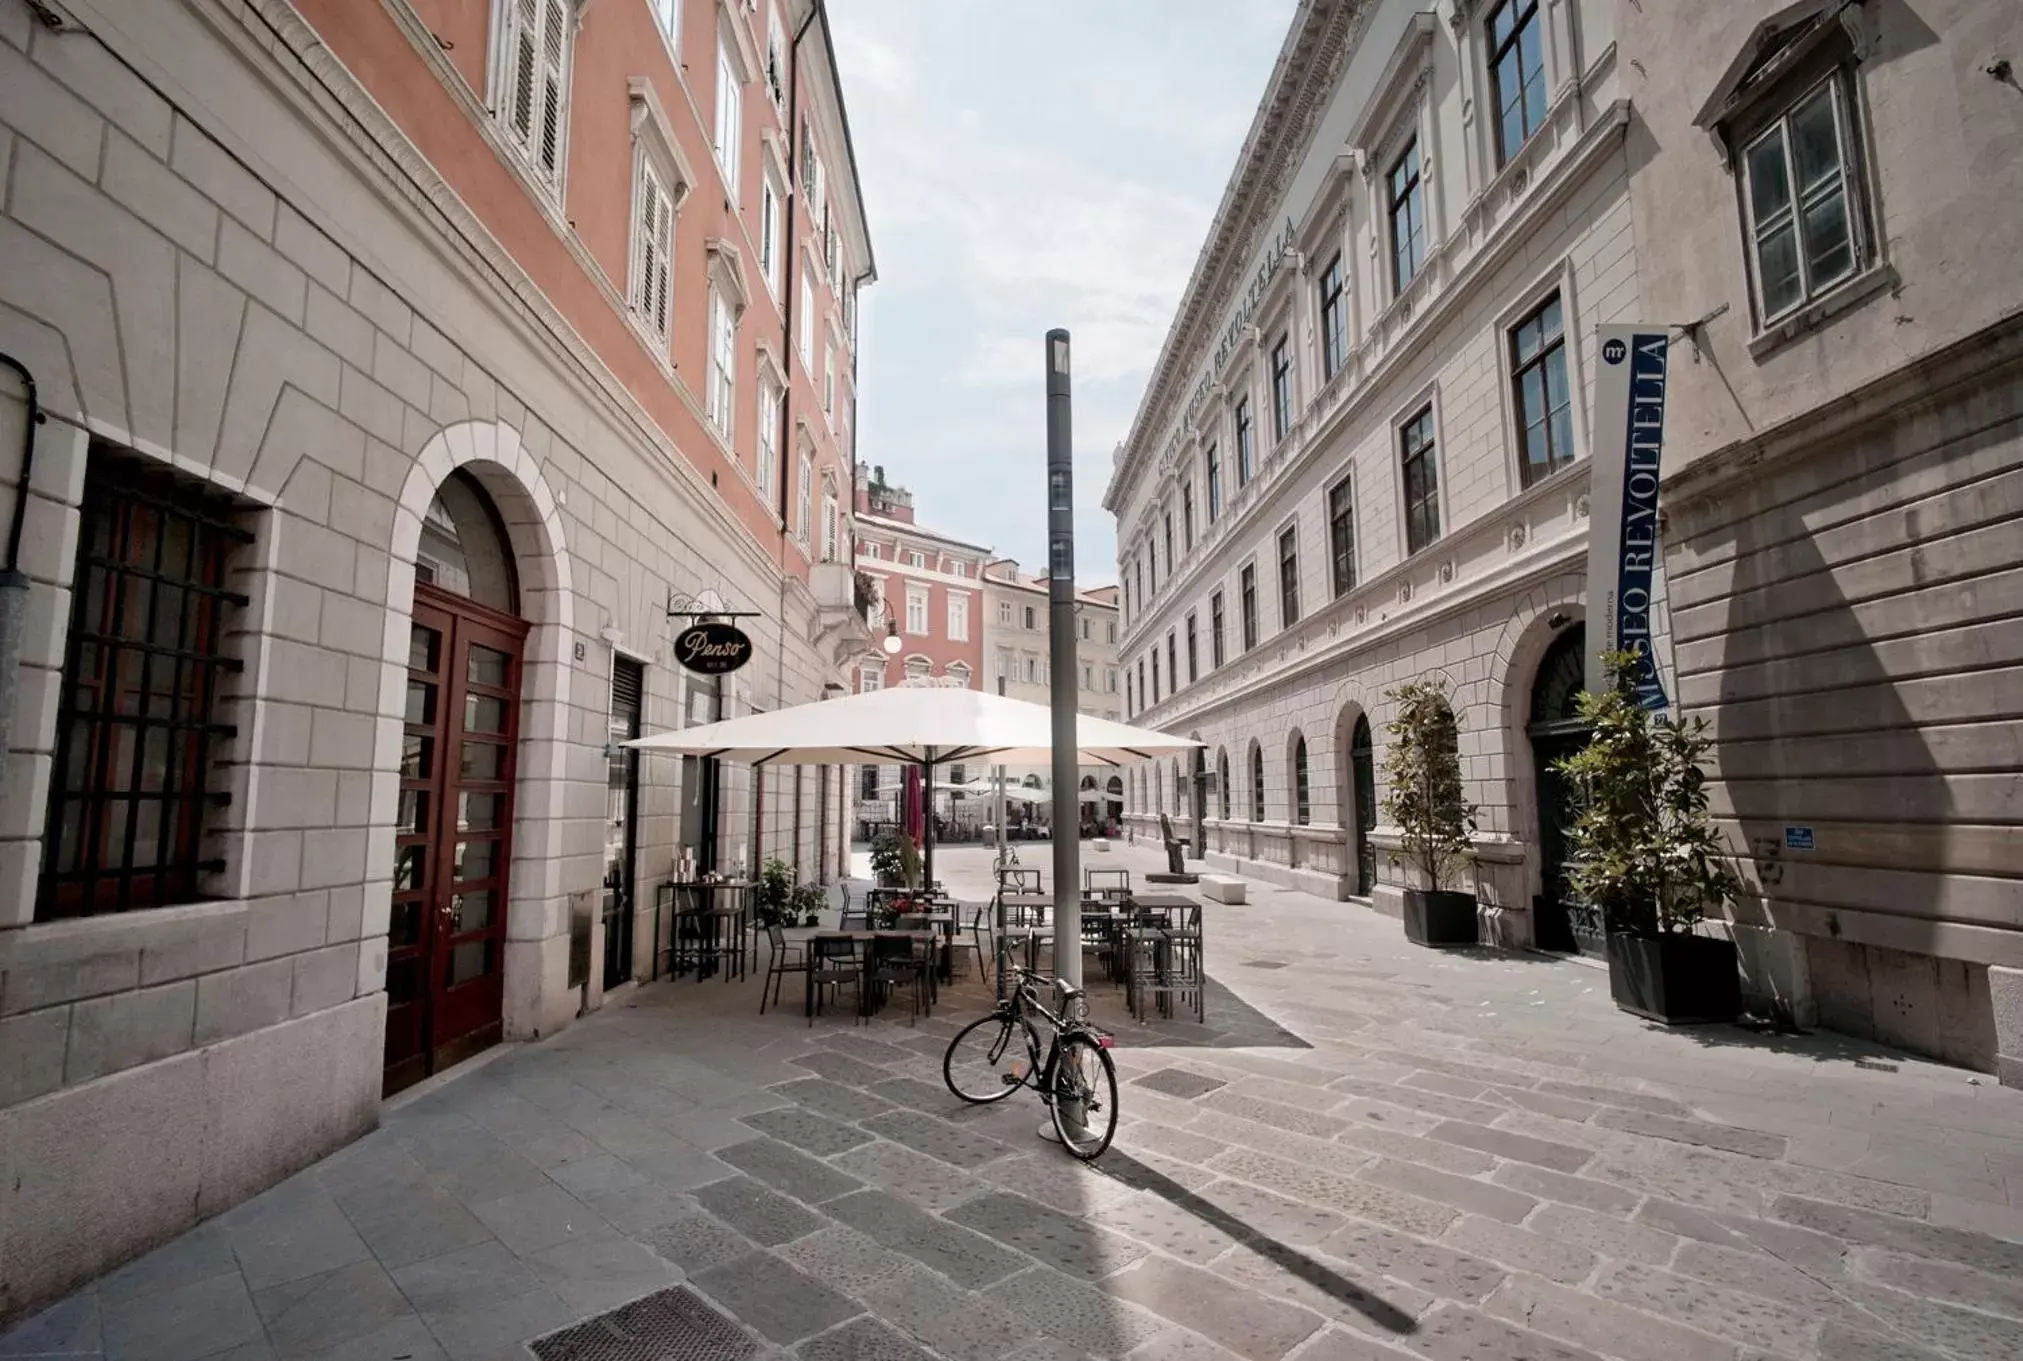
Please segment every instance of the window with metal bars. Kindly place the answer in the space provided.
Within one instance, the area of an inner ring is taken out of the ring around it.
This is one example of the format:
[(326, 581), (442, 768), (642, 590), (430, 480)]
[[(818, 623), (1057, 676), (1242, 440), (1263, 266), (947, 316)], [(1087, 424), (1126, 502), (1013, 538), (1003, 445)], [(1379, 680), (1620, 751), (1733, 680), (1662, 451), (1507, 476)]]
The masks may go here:
[(206, 813), (225, 799), (216, 766), (216, 743), (236, 730), (214, 719), (222, 678), (242, 668), (224, 649), (230, 621), (247, 597), (226, 588), (230, 556), (252, 536), (237, 524), (235, 506), (115, 451), (95, 446), (87, 473), (37, 910), (38, 920), (168, 906), (200, 897), (202, 876), (224, 869), (221, 861), (204, 859)]

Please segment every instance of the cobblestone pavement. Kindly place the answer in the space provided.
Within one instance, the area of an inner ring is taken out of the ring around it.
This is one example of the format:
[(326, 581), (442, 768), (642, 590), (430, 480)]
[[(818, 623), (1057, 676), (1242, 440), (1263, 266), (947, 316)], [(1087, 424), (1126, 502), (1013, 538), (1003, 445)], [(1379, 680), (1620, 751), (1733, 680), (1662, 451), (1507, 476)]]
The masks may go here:
[[(529, 1358), (525, 1340), (553, 1335), (549, 1356), (616, 1356), (568, 1347), (581, 1320), (679, 1284), (738, 1320), (729, 1354), (808, 1361), (1197, 1361), (1405, 1361), (1805, 1361), (2012, 1361), (2023, 1354), (2023, 1094), (1849, 1041), (1718, 1028), (1665, 1032), (1612, 1009), (1603, 972), (1576, 962), (1408, 948), (1394, 920), (1254, 884), (1250, 906), (1207, 905), (1211, 1024), (1120, 1025), (1123, 1128), (1096, 1170), (1082, 1168), (1034, 1136), (1044, 1112), (1025, 1095), (988, 1111), (962, 1109), (940, 1085), (940, 1048), (986, 1001), (976, 984), (946, 992), (932, 1019), (804, 1022), (796, 1007), (759, 1017), (756, 984), (678, 983), (637, 989), (548, 1043), (518, 1048), (392, 1110), (375, 1134), (102, 1281), (0, 1341), (0, 1356), (352, 1361)], [(956, 889), (981, 887), (982, 855), (953, 850), (941, 867)], [(1152, 868), (1143, 849), (1117, 848), (1100, 863)], [(1121, 1010), (1107, 984), (1094, 982), (1101, 1020)]]

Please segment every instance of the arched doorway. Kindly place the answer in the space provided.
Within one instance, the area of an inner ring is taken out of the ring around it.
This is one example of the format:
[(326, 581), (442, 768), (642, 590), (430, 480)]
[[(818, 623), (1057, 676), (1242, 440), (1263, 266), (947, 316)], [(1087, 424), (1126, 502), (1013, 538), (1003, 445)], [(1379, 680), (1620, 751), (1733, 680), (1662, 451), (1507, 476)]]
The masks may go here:
[(476, 479), (459, 470), (442, 482), (422, 519), (410, 626), (386, 986), (385, 1090), (391, 1094), (498, 1041), (502, 1035), (503, 977), (522, 658), (528, 626), (519, 616), (519, 591), (513, 555), (502, 520)]
[[(1191, 849), (1194, 859), (1205, 856), (1208, 782), (1205, 747), (1197, 746), (1192, 752), (1191, 807), (1192, 820)], [(1193, 740), (1200, 740), (1197, 732)]]
[(1357, 897), (1367, 897), (1372, 894), (1376, 880), (1376, 860), (1371, 834), (1377, 818), (1372, 733), (1367, 716), (1358, 714), (1349, 745), (1349, 760), (1353, 802)]
[(1539, 949), (1600, 954), (1605, 943), (1598, 915), (1589, 905), (1578, 902), (1565, 877), (1568, 849), (1567, 831), (1575, 816), (1572, 786), (1553, 768), (1557, 761), (1582, 749), (1589, 731), (1578, 715), (1578, 698), (1585, 685), (1585, 625), (1574, 624), (1554, 639), (1541, 659), (1532, 687), (1528, 733), (1535, 770), (1542, 891), (1534, 903), (1535, 940)]

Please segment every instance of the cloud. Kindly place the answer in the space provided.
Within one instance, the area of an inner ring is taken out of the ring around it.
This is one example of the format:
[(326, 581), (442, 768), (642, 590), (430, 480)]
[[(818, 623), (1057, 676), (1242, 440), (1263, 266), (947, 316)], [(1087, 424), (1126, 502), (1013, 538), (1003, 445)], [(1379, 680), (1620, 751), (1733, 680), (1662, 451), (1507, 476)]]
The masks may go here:
[(1292, 0), (1031, 0), (849, 0), (830, 9), (881, 276), (863, 303), (859, 455), (914, 491), (922, 522), (1038, 564), (1044, 557), (1042, 335), (1054, 325), (1074, 333), (1079, 571), (1086, 581), (1114, 576), (1114, 531), (1096, 504), (1195, 260), (1292, 13)]

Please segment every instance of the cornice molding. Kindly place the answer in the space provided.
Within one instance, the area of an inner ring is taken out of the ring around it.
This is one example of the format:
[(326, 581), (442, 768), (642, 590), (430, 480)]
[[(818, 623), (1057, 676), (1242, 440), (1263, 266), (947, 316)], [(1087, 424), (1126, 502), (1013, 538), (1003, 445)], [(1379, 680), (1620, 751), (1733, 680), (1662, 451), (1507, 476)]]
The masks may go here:
[(631, 134), (635, 141), (647, 140), (664, 169), (671, 171), (675, 182), (670, 191), (678, 212), (695, 186), (696, 177), (649, 79), (642, 76), (634, 76), (627, 79)]
[(1163, 432), (1178, 389), (1205, 358), (1215, 330), (1260, 243), (1269, 216), (1283, 198), (1322, 110), (1373, 5), (1366, 0), (1313, 0), (1307, 21), (1288, 40), (1245, 142), (1189, 284), (1111, 475), (1106, 503), (1148, 451), (1152, 436)]

